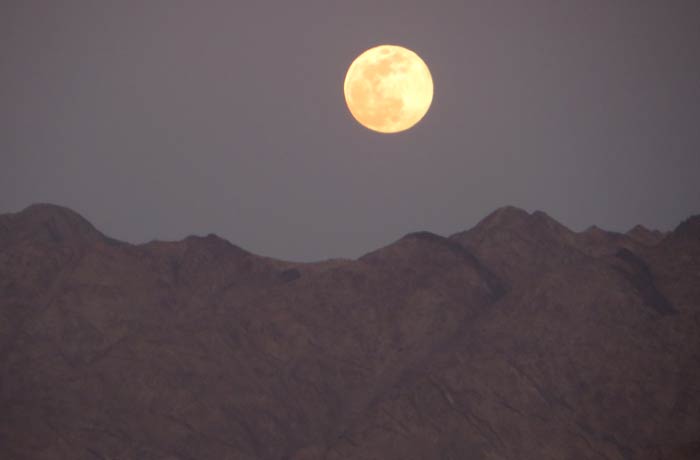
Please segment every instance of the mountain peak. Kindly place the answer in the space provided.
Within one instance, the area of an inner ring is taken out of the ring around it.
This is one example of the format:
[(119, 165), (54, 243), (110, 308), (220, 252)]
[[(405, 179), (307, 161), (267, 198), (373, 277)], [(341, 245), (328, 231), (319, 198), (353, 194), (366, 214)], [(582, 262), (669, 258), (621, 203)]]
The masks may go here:
[(631, 229), (626, 233), (627, 236), (636, 242), (648, 246), (653, 246), (659, 243), (663, 240), (666, 235), (665, 233), (657, 230), (653, 230), (649, 229), (642, 225), (638, 224)]
[(28, 206), (15, 215), (38, 218), (51, 218), (51, 217), (87, 222), (87, 220), (77, 212), (67, 207), (50, 203), (35, 203)]
[(506, 206), (498, 209), (482, 220), (473, 228), (450, 236), (451, 240), (460, 244), (495, 269), (497, 274), (512, 282), (517, 279), (524, 279), (531, 274), (542, 270), (546, 267), (551, 268), (564, 260), (572, 260), (577, 257), (578, 251), (575, 247), (575, 234), (570, 230), (542, 211), (536, 211), (531, 214), (521, 209), (511, 206)]
[(444, 237), (427, 231), (410, 232), (393, 243), (364, 255), (360, 259), (366, 261), (374, 261), (399, 254), (403, 257), (411, 255), (412, 256), (424, 252), (433, 256), (444, 250), (448, 253), (460, 253), (466, 251), (460, 245)]
[(580, 232), (584, 234), (595, 235), (602, 234), (606, 234), (608, 233), (596, 225), (591, 225), (582, 232)]
[(451, 239), (462, 240), (480, 240), (485, 237), (497, 233), (520, 234), (527, 238), (565, 239), (569, 240), (573, 238), (573, 232), (544, 212), (538, 210), (531, 213), (513, 206), (506, 206), (498, 209), (490, 214), (471, 229), (450, 236)]
[(47, 203), (38, 203), (29, 206), (19, 212), (3, 216), (4, 223), (1, 227), (8, 238), (19, 239), (30, 239), (53, 243), (103, 239), (104, 237), (93, 225), (78, 213), (66, 207)]
[(183, 242), (187, 248), (204, 250), (213, 253), (230, 253), (234, 252), (243, 255), (249, 253), (243, 249), (227, 240), (213, 233), (210, 233), (205, 236), (191, 235), (185, 238)]
[(676, 235), (680, 236), (684, 236), (696, 238), (700, 238), (700, 214), (690, 217), (681, 223), (673, 232)]
[(497, 209), (480, 221), (478, 225), (483, 225), (489, 227), (512, 224), (518, 222), (526, 221), (530, 218), (530, 214), (523, 209), (512, 206), (505, 206)]

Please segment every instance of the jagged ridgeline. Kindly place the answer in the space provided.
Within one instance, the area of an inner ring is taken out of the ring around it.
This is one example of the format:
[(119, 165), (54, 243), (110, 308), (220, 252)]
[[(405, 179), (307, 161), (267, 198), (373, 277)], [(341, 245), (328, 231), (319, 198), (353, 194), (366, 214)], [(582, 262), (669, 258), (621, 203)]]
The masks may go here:
[(0, 458), (5, 459), (328, 459), (520, 459), (691, 460), (700, 453), (700, 217), (692, 217), (668, 234), (637, 226), (624, 235), (595, 228), (575, 233), (541, 212), (530, 213), (514, 208), (500, 208), (473, 228), (447, 238), (424, 232), (411, 234), (358, 259), (296, 264), (254, 255), (214, 235), (135, 245), (109, 239), (74, 211), (51, 205), (34, 205), (18, 213), (0, 215)]

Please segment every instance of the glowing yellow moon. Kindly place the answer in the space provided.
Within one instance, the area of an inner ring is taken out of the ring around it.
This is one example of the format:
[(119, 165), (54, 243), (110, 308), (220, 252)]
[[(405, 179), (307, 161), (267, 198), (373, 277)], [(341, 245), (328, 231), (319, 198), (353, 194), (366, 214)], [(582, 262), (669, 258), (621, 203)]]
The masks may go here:
[(347, 105), (354, 118), (361, 124), (369, 129), (383, 133), (394, 133), (409, 129), (421, 120), (427, 112), (433, 99), (433, 82), (429, 69), (423, 60), (414, 52), (401, 46), (389, 45), (381, 45), (364, 51), (352, 63), (347, 72), (344, 84), (344, 92)]

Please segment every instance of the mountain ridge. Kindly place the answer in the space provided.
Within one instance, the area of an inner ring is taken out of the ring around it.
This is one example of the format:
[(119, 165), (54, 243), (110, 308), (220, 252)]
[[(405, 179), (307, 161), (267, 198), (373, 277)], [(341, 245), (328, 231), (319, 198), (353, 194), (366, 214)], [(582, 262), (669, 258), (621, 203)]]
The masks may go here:
[[(154, 244), (172, 244), (198, 240), (207, 241), (219, 240), (252, 254), (234, 243), (213, 233), (203, 235), (191, 234), (179, 240), (161, 240), (155, 239), (140, 243), (131, 243), (108, 237), (79, 213), (65, 206), (45, 202), (32, 204), (19, 211), (0, 214), (0, 245), (2, 241), (2, 231), (8, 232), (10, 225), (24, 219), (27, 225), (44, 226), (47, 233), (44, 237), (48, 239), (59, 239), (86, 236), (90, 238), (100, 237), (112, 243), (139, 247)], [(427, 231), (419, 231), (409, 232), (397, 240), (408, 237), (419, 237), (433, 235), (441, 238), (458, 239), (462, 235), (480, 228), (505, 227), (511, 228), (518, 225), (522, 225), (525, 221), (538, 222), (542, 227), (561, 234), (584, 235), (599, 231), (604, 234), (627, 237), (639, 243), (650, 245), (657, 245), (667, 236), (676, 231), (700, 226), (700, 214), (691, 216), (679, 224), (674, 230), (665, 232), (647, 228), (639, 223), (624, 233), (604, 230), (594, 225), (581, 232), (571, 230), (551, 217), (543, 211), (536, 210), (531, 213), (515, 206), (507, 205), (498, 208), (469, 229), (459, 231), (449, 236), (443, 236)], [(355, 260), (353, 259), (325, 259), (308, 262), (295, 262), (273, 257), (266, 257), (280, 262), (299, 263), (316, 263), (328, 260)], [(61, 230), (54, 228), (58, 223)]]
[(73, 211), (50, 204), (0, 216), (0, 435), (7, 459), (292, 459), (299, 460), (464, 458), (485, 459), (691, 459), (700, 448), (700, 272), (699, 216), (691, 217), (664, 236), (635, 227), (634, 235), (599, 230), (573, 232), (544, 213), (501, 207), (472, 228), (446, 237), (427, 232), (413, 232), (358, 258), (298, 263), (257, 256), (213, 234), (169, 242), (154, 241), (137, 245), (111, 240)]

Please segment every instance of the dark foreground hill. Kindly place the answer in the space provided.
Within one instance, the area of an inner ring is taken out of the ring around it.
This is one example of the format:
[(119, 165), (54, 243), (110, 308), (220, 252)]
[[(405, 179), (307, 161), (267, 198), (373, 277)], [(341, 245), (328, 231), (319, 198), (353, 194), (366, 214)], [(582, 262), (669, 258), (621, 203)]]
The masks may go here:
[(34, 205), (19, 213), (0, 216), (0, 459), (171, 459), (331, 459), (559, 460), (566, 459), (637, 460), (700, 459), (700, 216), (689, 219), (668, 235), (638, 227), (623, 235), (594, 228), (574, 233), (541, 212), (530, 214), (515, 208), (499, 209), (472, 229), (446, 238), (428, 233), (412, 234), (356, 260), (335, 260), (310, 264), (290, 263), (257, 256), (213, 235), (133, 246), (107, 238), (76, 213), (55, 205)]

